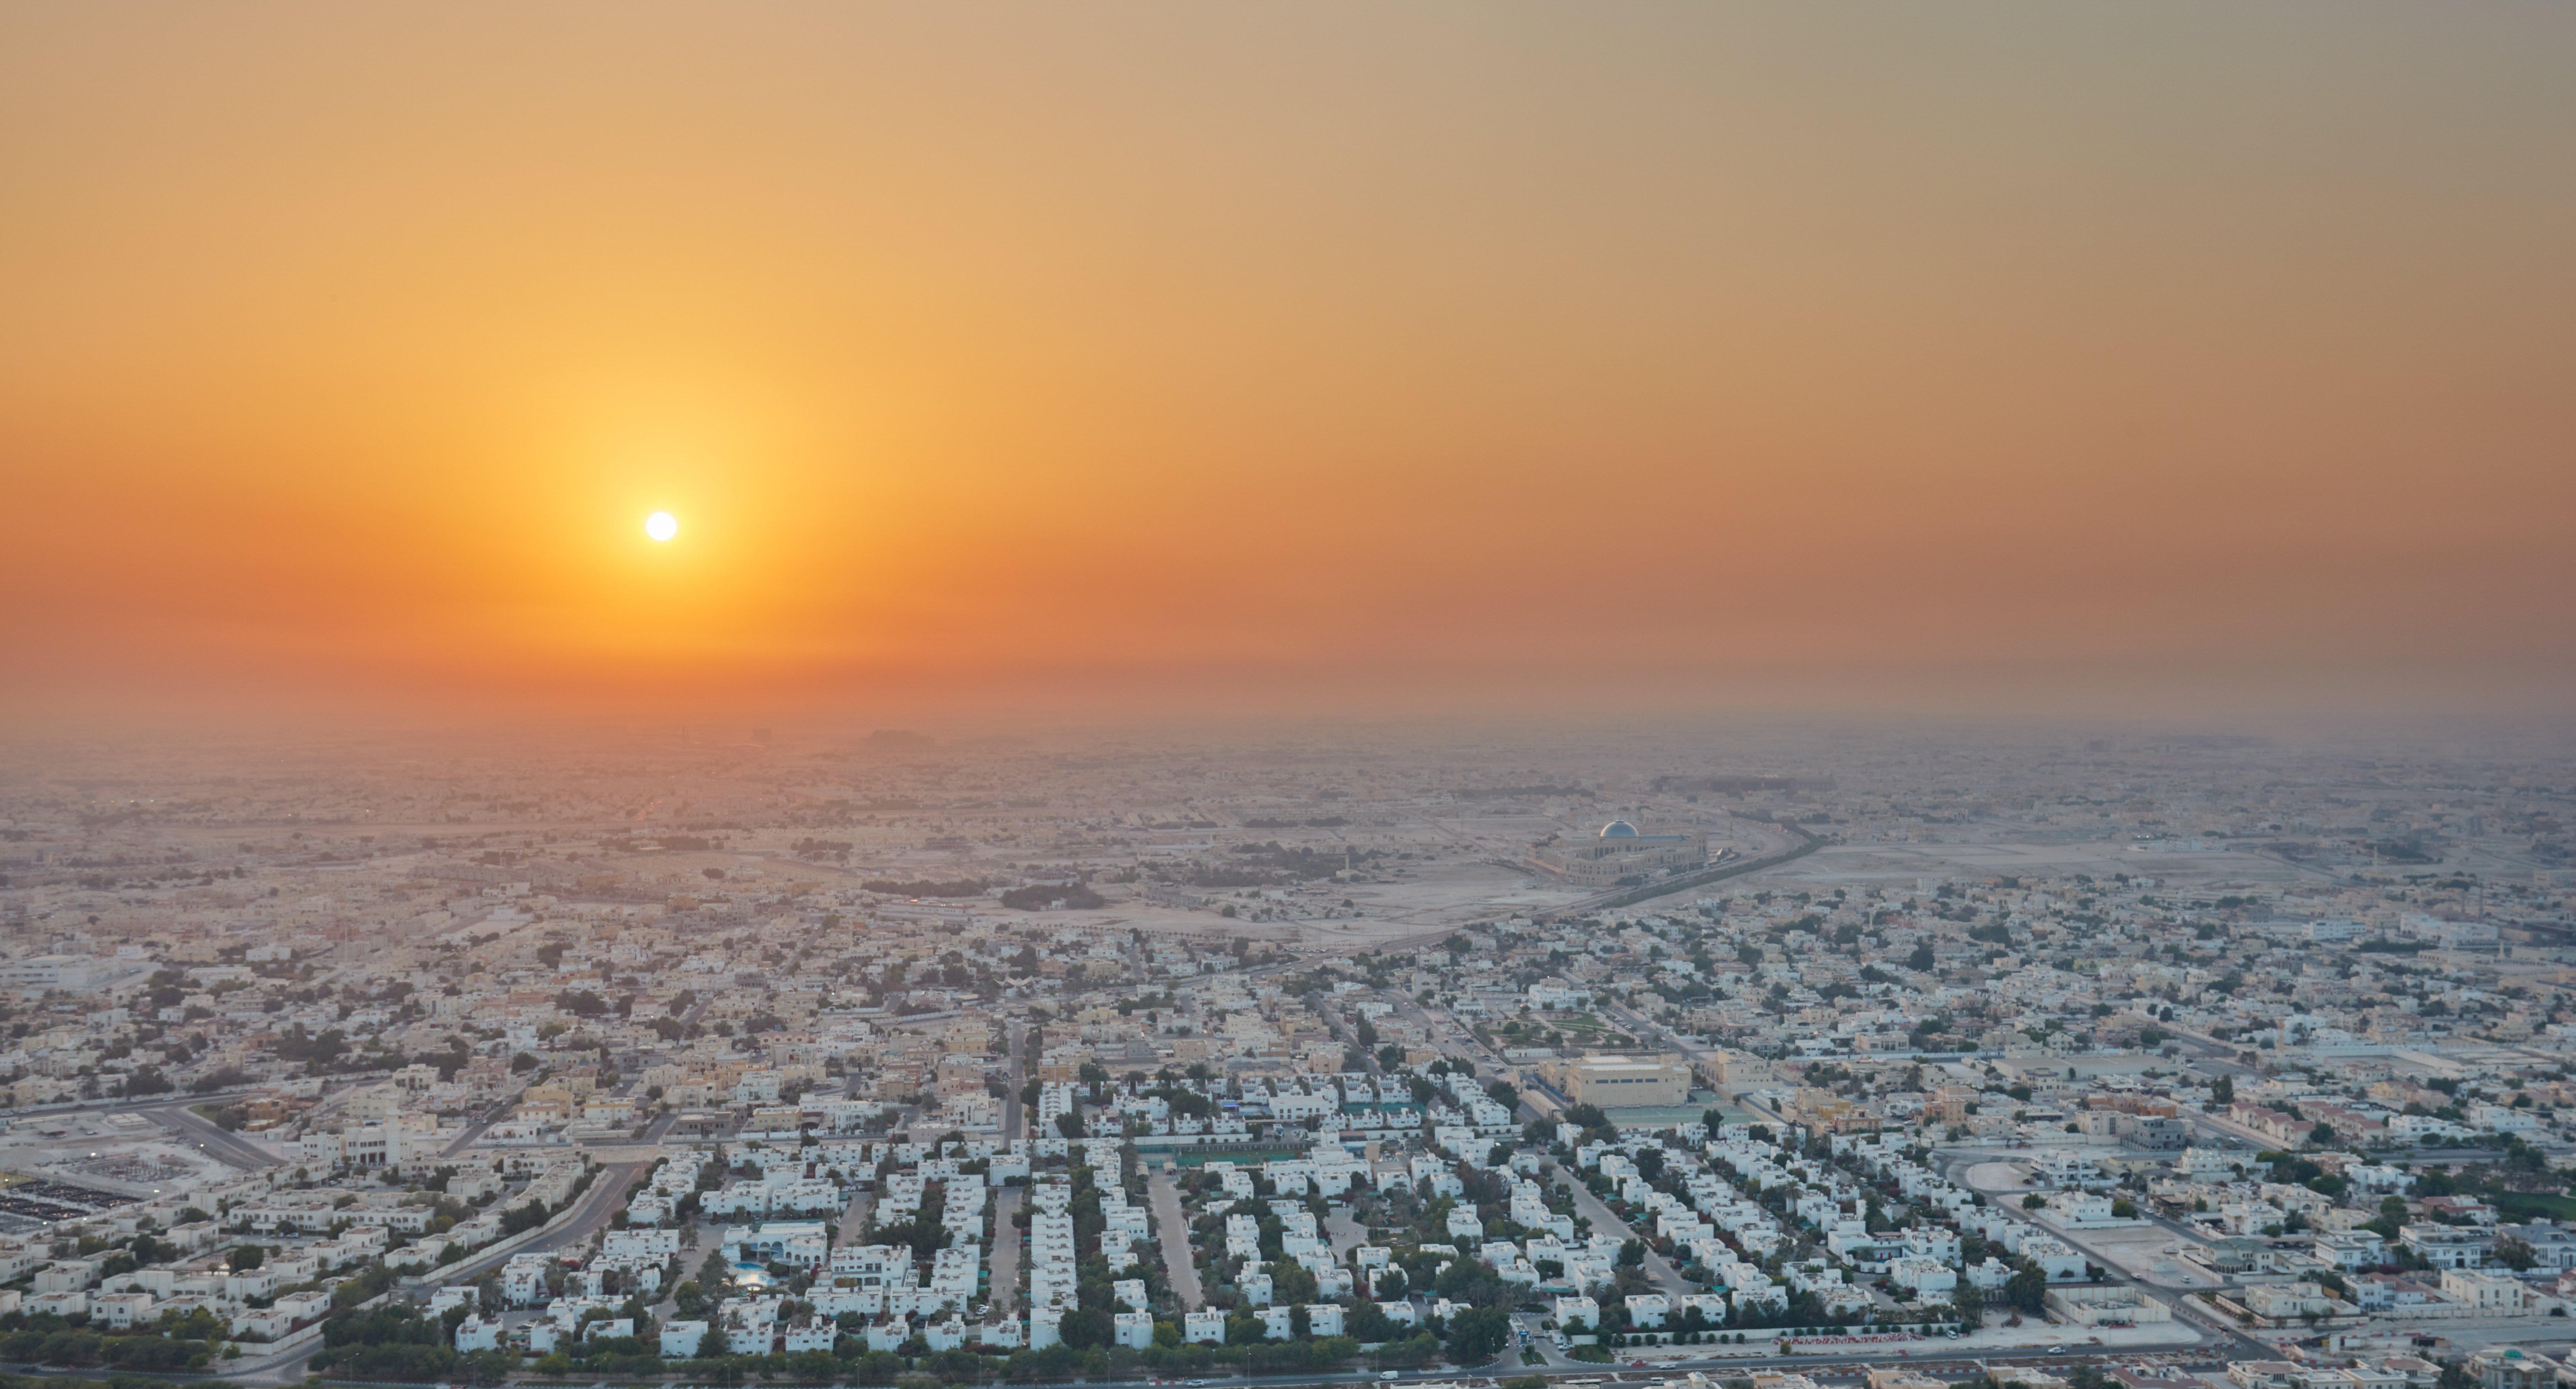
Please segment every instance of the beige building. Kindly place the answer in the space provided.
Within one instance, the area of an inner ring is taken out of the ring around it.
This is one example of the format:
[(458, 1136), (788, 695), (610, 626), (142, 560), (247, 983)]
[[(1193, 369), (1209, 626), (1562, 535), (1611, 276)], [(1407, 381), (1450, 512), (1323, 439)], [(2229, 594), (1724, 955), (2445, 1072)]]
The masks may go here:
[(1680, 834), (1646, 835), (1627, 820), (1613, 820), (1590, 839), (1559, 840), (1535, 846), (1525, 861), (1532, 867), (1580, 887), (1610, 888), (1631, 877), (1642, 881), (1672, 871), (1704, 867), (1708, 860), (1706, 832), (1694, 829)]
[(985, 1090), (986, 1058), (980, 1054), (952, 1053), (941, 1058), (936, 1070), (937, 1093), (943, 1097), (980, 1093)]
[(1927, 1099), (1923, 1115), (1926, 1122), (1956, 1125), (1964, 1123), (1970, 1106), (1976, 1103), (1976, 1092), (1962, 1086), (1940, 1086)]
[(2337, 1299), (2317, 1283), (2303, 1280), (2279, 1285), (2259, 1285), (2216, 1297), (2216, 1305), (2245, 1323), (2281, 1328), (2299, 1320), (2352, 1317), (2360, 1313), (2357, 1305)]
[(2045, 1296), (2046, 1307), (2068, 1323), (2091, 1327), (2107, 1325), (2133, 1325), (2169, 1322), (2174, 1318), (2170, 1306), (2133, 1286), (2068, 1286), (2050, 1289)]
[(2556, 1383), (2561, 1372), (2551, 1360), (2535, 1352), (2527, 1352), (2519, 1347), (2488, 1347), (2475, 1352), (2467, 1362), (2471, 1380), (2485, 1389), (2547, 1389)]
[(1879, 1117), (1866, 1106), (1828, 1090), (1802, 1086), (1796, 1089), (1788, 1113), (1801, 1122), (1838, 1132), (1873, 1127), (1880, 1123)]
[(1701, 1074), (1713, 1089), (1732, 1092), (1775, 1087), (1781, 1083), (1779, 1075), (1769, 1060), (1741, 1051), (1727, 1048), (1714, 1056), (1703, 1058), (1699, 1065)]
[(2532, 1315), (2541, 1310), (2542, 1297), (2511, 1276), (2450, 1268), (2442, 1272), (2440, 1288), (2443, 1295), (2474, 1308), (2481, 1314), (2511, 1316)]
[(1556, 1073), (1551, 1079), (1573, 1104), (1591, 1104), (1604, 1109), (1673, 1106), (1688, 1103), (1693, 1073), (1688, 1063), (1677, 1057), (1582, 1057), (1548, 1067)]
[(991, 1051), (991, 1025), (982, 1015), (971, 1015), (952, 1020), (942, 1034), (941, 1040), (945, 1050), (951, 1054), (986, 1055)]

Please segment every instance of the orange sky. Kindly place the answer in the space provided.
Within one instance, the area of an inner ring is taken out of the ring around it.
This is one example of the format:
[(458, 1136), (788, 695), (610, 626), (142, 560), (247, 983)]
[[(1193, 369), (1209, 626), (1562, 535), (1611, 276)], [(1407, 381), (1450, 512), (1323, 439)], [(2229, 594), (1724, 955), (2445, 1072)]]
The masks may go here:
[[(17, 522), (0, 552), (0, 705), (20, 717), (217, 702), (489, 711), (864, 708), (910, 700), (1280, 701), (1321, 710), (1450, 700), (1717, 701), (1750, 689), (1895, 704), (1934, 688), (2076, 701), (2124, 686), (2404, 690), (2430, 707), (2563, 702), (2576, 661), (2576, 8), (2335, 4), (918, 6), (17, 5), (0, 12), (0, 457)], [(667, 548), (639, 529), (657, 507), (687, 527)]]

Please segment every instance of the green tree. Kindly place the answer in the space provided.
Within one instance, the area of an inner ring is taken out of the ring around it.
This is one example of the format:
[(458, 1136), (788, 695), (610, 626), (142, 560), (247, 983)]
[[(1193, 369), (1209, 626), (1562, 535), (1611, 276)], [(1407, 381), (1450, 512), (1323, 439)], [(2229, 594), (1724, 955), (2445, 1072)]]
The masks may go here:
[(1512, 1328), (1509, 1314), (1501, 1307), (1480, 1307), (1454, 1315), (1449, 1321), (1445, 1352), (1453, 1362), (1464, 1368), (1488, 1363), (1512, 1342)]
[(1110, 1312), (1104, 1309), (1076, 1307), (1068, 1310), (1059, 1319), (1058, 1334), (1063, 1344), (1078, 1350), (1108, 1346), (1114, 1339), (1114, 1327)]
[(1361, 1299), (1354, 1304), (1346, 1318), (1345, 1330), (1351, 1337), (1364, 1343), (1378, 1343), (1397, 1339), (1399, 1332), (1391, 1318), (1374, 1301)]

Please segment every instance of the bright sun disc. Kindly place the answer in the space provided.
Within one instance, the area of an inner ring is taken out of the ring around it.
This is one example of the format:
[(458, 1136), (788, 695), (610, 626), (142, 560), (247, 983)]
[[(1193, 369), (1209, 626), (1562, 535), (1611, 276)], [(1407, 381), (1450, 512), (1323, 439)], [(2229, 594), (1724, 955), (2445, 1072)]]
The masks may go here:
[(666, 542), (674, 538), (679, 528), (676, 518), (668, 512), (656, 512), (646, 518), (643, 526), (648, 537), (657, 542)]

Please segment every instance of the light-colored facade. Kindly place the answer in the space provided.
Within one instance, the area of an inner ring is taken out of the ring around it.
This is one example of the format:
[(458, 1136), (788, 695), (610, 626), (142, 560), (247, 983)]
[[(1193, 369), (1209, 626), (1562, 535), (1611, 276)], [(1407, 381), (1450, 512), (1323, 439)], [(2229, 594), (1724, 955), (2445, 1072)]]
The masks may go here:
[(2055, 1287), (2046, 1294), (2046, 1307), (2068, 1322), (2084, 1326), (2129, 1325), (2169, 1322), (2173, 1315), (2170, 1307), (2132, 1285)]
[(86, 955), (44, 954), (0, 962), (0, 989), (28, 992), (87, 989), (96, 981), (105, 962)]
[(1643, 880), (1674, 871), (1703, 867), (1708, 861), (1707, 835), (1696, 829), (1677, 834), (1645, 835), (1627, 820), (1613, 820), (1590, 839), (1561, 840), (1535, 846), (1527, 858), (1528, 865), (1578, 887), (1610, 888), (1629, 878)]
[(1608, 1108), (1627, 1108), (1680, 1105), (1688, 1102), (1693, 1075), (1690, 1065), (1679, 1058), (1584, 1057), (1567, 1062), (1560, 1069), (1560, 1086), (1570, 1102)]

